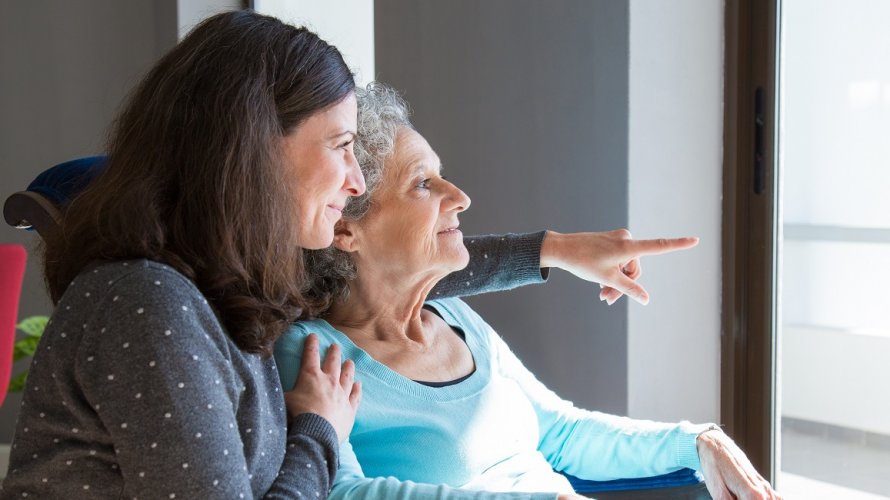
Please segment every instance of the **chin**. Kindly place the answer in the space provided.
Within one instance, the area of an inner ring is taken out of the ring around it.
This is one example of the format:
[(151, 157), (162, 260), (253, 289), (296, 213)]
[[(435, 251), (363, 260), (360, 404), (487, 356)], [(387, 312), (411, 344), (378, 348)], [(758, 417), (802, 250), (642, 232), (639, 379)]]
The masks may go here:
[(333, 230), (321, 232), (300, 237), (299, 246), (304, 249), (311, 250), (317, 250), (326, 248), (332, 245), (334, 236)]
[(456, 260), (456, 266), (453, 271), (463, 270), (462, 269), (466, 268), (469, 263), (469, 254), (465, 247), (459, 256)]

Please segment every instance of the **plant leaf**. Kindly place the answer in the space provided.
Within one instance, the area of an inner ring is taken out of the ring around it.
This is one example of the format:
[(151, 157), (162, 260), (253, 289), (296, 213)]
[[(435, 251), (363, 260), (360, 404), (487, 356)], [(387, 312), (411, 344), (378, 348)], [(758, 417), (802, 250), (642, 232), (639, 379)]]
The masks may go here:
[(16, 327), (30, 337), (41, 337), (49, 320), (49, 316), (32, 316), (21, 321)]
[(18, 374), (10, 380), (8, 388), (8, 392), (20, 392), (24, 389), (26, 382), (28, 372), (27, 370)]
[(13, 360), (17, 361), (25, 357), (31, 356), (35, 353), (40, 340), (39, 337), (28, 336), (16, 342), (15, 341), (13, 352)]

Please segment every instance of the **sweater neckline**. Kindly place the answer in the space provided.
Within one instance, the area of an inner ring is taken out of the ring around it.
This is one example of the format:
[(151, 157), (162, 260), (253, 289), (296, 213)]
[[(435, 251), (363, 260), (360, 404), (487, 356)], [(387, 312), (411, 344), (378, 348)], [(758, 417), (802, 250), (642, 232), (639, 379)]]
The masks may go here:
[(466, 336), (465, 340), (473, 358), (475, 369), (464, 381), (443, 387), (430, 387), (402, 375), (377, 360), (357, 345), (344, 333), (323, 319), (316, 320), (324, 324), (341, 346), (345, 357), (352, 359), (356, 363), (357, 379), (362, 375), (374, 377), (386, 385), (409, 396), (428, 401), (451, 401), (476, 395), (485, 388), (490, 378), (490, 359), (486, 348), (480, 341), (480, 336), (467, 325), (461, 324), (449, 307), (439, 301), (427, 301), (425, 304), (436, 309), (448, 326), (462, 328)]

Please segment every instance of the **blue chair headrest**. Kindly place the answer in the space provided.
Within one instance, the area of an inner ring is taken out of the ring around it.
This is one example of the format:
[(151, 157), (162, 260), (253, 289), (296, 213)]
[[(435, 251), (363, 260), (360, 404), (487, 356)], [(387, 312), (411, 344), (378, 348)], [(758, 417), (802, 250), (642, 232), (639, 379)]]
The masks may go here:
[(102, 172), (107, 162), (107, 156), (92, 156), (69, 161), (59, 164), (44, 171), (33, 180), (26, 190), (38, 193), (46, 197), (58, 207), (64, 207), (80, 192)]

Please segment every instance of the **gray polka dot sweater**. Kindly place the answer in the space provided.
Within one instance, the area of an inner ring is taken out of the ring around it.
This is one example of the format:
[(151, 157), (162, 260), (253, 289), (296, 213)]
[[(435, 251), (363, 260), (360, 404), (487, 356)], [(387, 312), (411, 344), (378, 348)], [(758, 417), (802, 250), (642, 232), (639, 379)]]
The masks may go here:
[[(331, 424), (316, 414), (302, 414), (288, 422), (275, 360), (240, 351), (225, 333), (213, 311), (195, 285), (170, 267), (156, 262), (139, 260), (101, 264), (86, 270), (73, 281), (58, 304), (32, 362), (15, 435), (8, 474), (0, 493), (1, 498), (318, 498), (327, 496), (337, 467), (338, 442)], [(540, 248), (544, 233), (466, 238), (472, 265), (444, 280), (433, 292), (442, 296), (465, 295), (508, 288), (541, 281)]]

